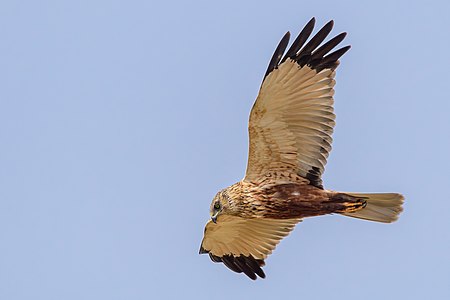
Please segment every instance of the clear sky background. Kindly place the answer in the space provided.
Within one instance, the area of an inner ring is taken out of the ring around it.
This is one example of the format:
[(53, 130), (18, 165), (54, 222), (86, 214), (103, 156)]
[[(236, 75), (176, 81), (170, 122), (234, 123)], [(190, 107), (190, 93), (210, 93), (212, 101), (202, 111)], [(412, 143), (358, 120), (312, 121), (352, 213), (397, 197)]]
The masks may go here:
[[(0, 1), (0, 299), (75, 299), (363, 299), (450, 299), (450, 158), (450, 54), (450, 5), (448, 1), (294, 1)], [(405, 209), (399, 221), (388, 226), (335, 215), (304, 220), (267, 260), (266, 280), (251, 281), (198, 253), (211, 199), (217, 191), (243, 178), (247, 159), (247, 118), (272, 53), (283, 34), (289, 29), (295, 36), (313, 15), (319, 26), (334, 18), (334, 35), (347, 30), (346, 44), (352, 45), (338, 69), (335, 101), (337, 117), (333, 148), (324, 178), (326, 188), (345, 191), (400, 192), (406, 195)]]

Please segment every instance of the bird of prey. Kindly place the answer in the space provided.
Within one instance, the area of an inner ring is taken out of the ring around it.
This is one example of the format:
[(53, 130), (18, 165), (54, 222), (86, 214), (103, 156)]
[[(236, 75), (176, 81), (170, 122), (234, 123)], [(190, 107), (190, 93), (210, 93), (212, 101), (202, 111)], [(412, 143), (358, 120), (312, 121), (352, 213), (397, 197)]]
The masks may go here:
[(312, 18), (285, 53), (291, 35), (288, 31), (281, 40), (270, 62), (249, 118), (249, 152), (248, 163), (244, 179), (218, 192), (212, 201), (210, 208), (210, 219), (206, 225), (199, 253), (207, 253), (213, 262), (221, 262), (233, 271), (246, 274), (250, 279), (266, 278), (262, 268), (265, 259), (270, 255), (277, 245), (303, 218), (329, 214), (338, 214), (378, 222), (389, 223), (395, 221), (401, 211), (404, 198), (400, 193), (361, 193), (337, 192), (324, 189), (321, 178), (331, 147), (335, 116), (333, 112), (335, 71), (339, 64), (339, 58), (350, 49), (350, 45), (331, 52), (346, 36), (345, 32), (338, 35), (322, 44), (332, 29), (333, 21), (328, 22), (308, 41), (316, 20)]

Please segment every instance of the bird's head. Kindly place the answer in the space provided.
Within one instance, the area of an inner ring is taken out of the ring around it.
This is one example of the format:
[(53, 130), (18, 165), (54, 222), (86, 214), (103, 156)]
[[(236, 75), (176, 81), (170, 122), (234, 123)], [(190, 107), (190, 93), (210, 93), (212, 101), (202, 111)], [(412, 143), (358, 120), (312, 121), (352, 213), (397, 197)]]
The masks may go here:
[(217, 219), (219, 215), (225, 213), (229, 213), (231, 210), (232, 206), (232, 202), (225, 189), (221, 191), (220, 192), (219, 191), (213, 199), (210, 208), (210, 213), (211, 219), (215, 224), (217, 221)]

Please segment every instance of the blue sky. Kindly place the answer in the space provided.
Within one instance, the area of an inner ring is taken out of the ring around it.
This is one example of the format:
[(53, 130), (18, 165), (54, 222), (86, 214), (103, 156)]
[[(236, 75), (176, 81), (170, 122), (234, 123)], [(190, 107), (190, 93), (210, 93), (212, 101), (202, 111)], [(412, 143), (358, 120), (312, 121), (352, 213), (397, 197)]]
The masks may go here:
[[(447, 191), (450, 181), (450, 109), (449, 88), (450, 6), (447, 1), (378, 1), (366, 4), (359, 1), (225, 1), (218, 3), (211, 1), (1, 1), (0, 12), (0, 299), (223, 299), (291, 297), (298, 299), (441, 299), (450, 298), (450, 200)], [(254, 282), (197, 254), (212, 197), (218, 190), (243, 178), (247, 157), (247, 118), (273, 50), (286, 30), (295, 35), (313, 15), (319, 26), (334, 18), (336, 33), (348, 31), (345, 43), (353, 45), (338, 68), (335, 100), (337, 119), (333, 148), (324, 177), (326, 188), (345, 191), (400, 192), (406, 195), (405, 210), (396, 224), (384, 225), (334, 215), (304, 220), (267, 260), (266, 279)]]

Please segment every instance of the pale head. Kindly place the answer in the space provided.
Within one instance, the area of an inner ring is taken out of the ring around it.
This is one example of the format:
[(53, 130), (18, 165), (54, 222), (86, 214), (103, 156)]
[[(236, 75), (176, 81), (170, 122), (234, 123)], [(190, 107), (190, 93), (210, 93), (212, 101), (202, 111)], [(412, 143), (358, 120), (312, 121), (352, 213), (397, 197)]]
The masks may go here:
[(218, 192), (213, 199), (211, 204), (210, 207), (210, 213), (211, 219), (215, 224), (217, 221), (218, 216), (225, 213), (229, 213), (231, 214), (233, 206), (233, 202), (227, 192), (227, 188)]

